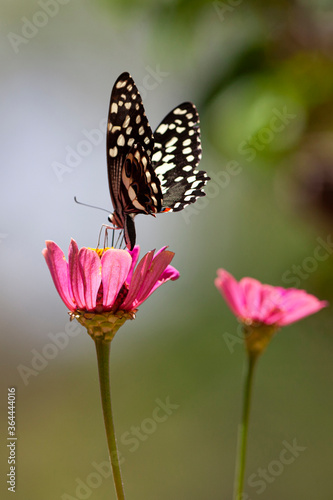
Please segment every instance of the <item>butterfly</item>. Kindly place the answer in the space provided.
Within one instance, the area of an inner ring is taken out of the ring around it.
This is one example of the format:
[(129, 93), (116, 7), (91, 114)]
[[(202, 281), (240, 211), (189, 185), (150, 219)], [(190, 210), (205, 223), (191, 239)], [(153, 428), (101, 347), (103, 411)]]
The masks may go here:
[(173, 109), (162, 121), (153, 133), (147, 119), (140, 94), (129, 72), (124, 72), (118, 78), (113, 87), (110, 100), (107, 130), (107, 161), (109, 188), (114, 211), (109, 217), (109, 221), (117, 228), (123, 229), (126, 246), (132, 251), (136, 240), (134, 217), (138, 214), (152, 214), (182, 210), (188, 205), (195, 202), (198, 197), (205, 195), (203, 188), (210, 178), (205, 172), (196, 169), (201, 157), (201, 147), (199, 121), (199, 115), (193, 103), (185, 102)]

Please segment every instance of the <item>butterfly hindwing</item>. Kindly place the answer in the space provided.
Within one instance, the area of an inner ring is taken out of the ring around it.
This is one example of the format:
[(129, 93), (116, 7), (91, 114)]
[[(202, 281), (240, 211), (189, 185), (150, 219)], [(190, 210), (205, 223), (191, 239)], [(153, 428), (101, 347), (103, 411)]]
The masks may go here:
[(196, 170), (201, 158), (201, 150), (199, 116), (193, 103), (186, 102), (178, 106), (167, 115), (154, 132), (154, 149), (152, 157), (153, 167), (160, 181), (163, 198), (162, 211), (179, 211), (189, 204), (195, 202), (198, 197), (206, 195), (202, 189), (209, 179), (205, 172)]
[(152, 166), (149, 158), (144, 148), (139, 144), (132, 147), (125, 160), (122, 171), (121, 194), (121, 202), (125, 213), (134, 214), (155, 214), (161, 210), (162, 195), (159, 181)]

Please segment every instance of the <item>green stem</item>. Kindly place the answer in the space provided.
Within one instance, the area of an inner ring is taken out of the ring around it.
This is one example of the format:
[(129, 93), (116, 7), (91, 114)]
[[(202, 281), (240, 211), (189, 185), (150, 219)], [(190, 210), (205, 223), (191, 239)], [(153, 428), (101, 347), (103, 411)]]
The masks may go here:
[(243, 495), (243, 490), (245, 473), (246, 451), (247, 439), (249, 423), (249, 418), (251, 397), (253, 382), (253, 378), (255, 363), (257, 359), (257, 355), (248, 355), (248, 367), (245, 382), (243, 398), (243, 408), (242, 421), (239, 428), (236, 464), (236, 470), (234, 494), (234, 500), (241, 500)]
[(96, 348), (98, 364), (100, 388), (104, 420), (106, 432), (110, 460), (113, 473), (114, 482), (118, 500), (125, 500), (124, 489), (121, 474), (115, 433), (113, 419), (111, 403), (110, 380), (109, 362), (111, 341), (105, 341), (101, 339), (94, 339)]

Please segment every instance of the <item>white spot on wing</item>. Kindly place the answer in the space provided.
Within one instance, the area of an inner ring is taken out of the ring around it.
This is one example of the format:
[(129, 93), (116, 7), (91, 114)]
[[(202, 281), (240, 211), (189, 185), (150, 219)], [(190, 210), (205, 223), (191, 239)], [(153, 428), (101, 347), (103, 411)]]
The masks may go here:
[(120, 134), (117, 140), (117, 144), (120, 146), (124, 146), (125, 144), (125, 139), (124, 135)]
[(152, 160), (155, 162), (157, 162), (161, 160), (162, 156), (162, 151), (158, 151), (154, 153), (152, 157)]
[(168, 130), (169, 126), (166, 124), (162, 124), (157, 128), (156, 132), (162, 134), (163, 134)]
[(122, 125), (125, 128), (127, 128), (129, 124), (130, 120), (130, 115), (126, 115), (125, 119)]
[(125, 86), (128, 80), (124, 80), (126, 81), (121, 81), (117, 82), (116, 87), (117, 89), (121, 88)]
[(117, 113), (118, 111), (118, 107), (117, 103), (113, 102), (111, 105), (111, 109), (110, 112), (113, 113)]
[(116, 146), (114, 148), (110, 148), (109, 151), (110, 156), (112, 157), (116, 157), (118, 152), (118, 150)]
[(174, 137), (169, 140), (169, 141), (165, 143), (165, 146), (166, 148), (172, 146), (178, 141), (178, 137), (174, 136)]
[(188, 111), (185, 109), (177, 108), (172, 112), (177, 115), (182, 115), (186, 113)]
[(164, 162), (170, 162), (168, 161), (173, 160), (175, 155), (171, 154), (168, 154), (164, 156), (163, 159)]
[(159, 175), (163, 175), (167, 172), (173, 169), (176, 165), (173, 163), (166, 163), (159, 166), (155, 169), (156, 174)]

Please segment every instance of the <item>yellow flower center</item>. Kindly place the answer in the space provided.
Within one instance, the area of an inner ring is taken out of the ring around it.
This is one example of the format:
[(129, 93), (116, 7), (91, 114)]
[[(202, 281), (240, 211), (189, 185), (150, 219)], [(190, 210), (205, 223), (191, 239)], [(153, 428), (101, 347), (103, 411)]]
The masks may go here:
[(103, 253), (110, 249), (110, 247), (100, 248), (95, 248), (87, 247), (91, 250), (96, 252), (100, 258), (102, 257)]

